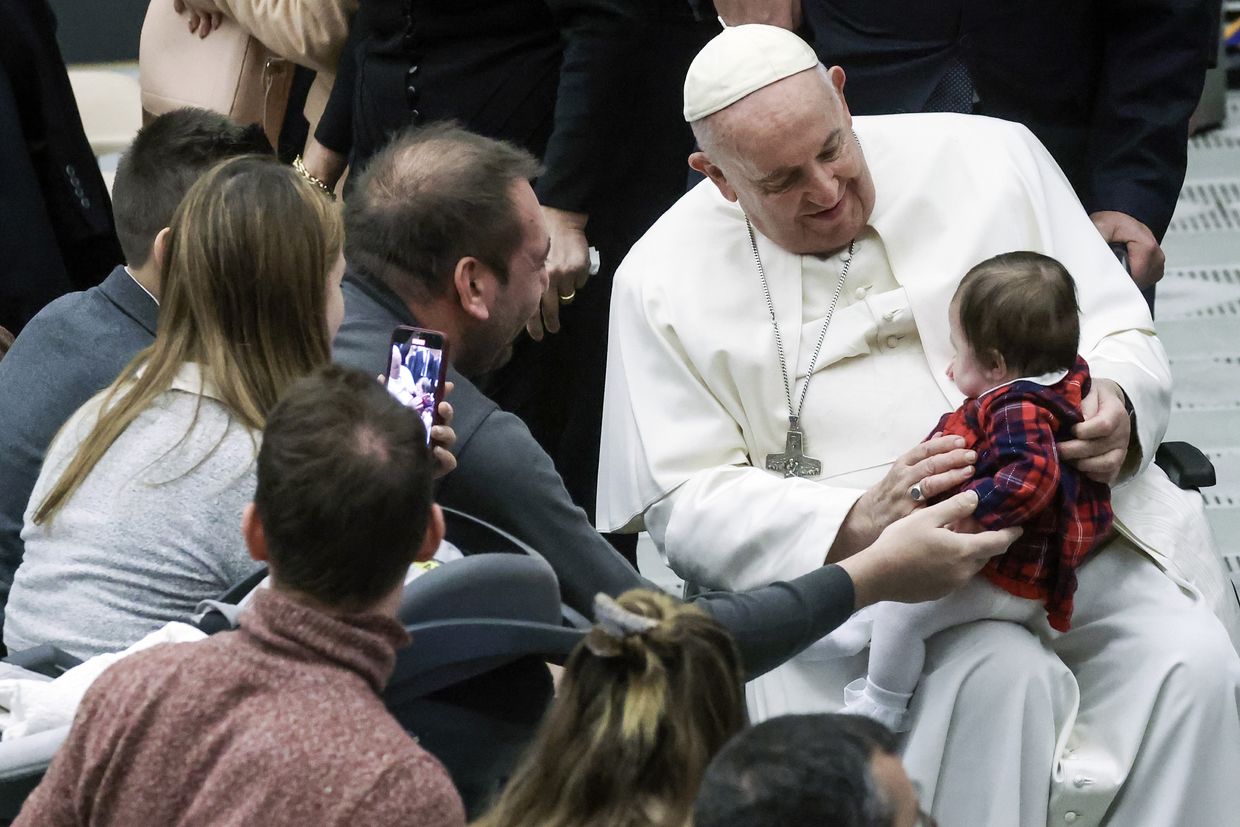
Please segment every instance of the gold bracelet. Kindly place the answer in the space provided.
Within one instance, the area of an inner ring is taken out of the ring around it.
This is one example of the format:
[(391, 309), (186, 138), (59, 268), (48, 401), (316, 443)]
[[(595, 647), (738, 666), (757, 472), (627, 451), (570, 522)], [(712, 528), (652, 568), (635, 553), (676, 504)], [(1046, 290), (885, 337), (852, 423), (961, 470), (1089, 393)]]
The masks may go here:
[(336, 199), (336, 195), (328, 185), (322, 180), (310, 173), (304, 164), (302, 157), (299, 155), (294, 158), (292, 165), (295, 171), (318, 188), (334, 202)]

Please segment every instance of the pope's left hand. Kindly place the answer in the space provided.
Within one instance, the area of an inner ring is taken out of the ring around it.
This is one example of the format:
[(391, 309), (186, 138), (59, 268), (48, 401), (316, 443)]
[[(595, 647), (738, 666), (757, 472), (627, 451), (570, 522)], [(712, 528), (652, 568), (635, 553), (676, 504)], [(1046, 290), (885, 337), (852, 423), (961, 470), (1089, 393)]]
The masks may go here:
[(1164, 275), (1165, 256), (1153, 233), (1141, 222), (1129, 215), (1116, 211), (1098, 211), (1090, 214), (1090, 218), (1101, 235), (1107, 243), (1122, 242), (1126, 244), (1131, 277), (1138, 287), (1143, 290), (1156, 284)]
[(540, 309), (527, 323), (527, 331), (534, 340), (541, 341), (545, 333), (557, 333), (560, 329), (559, 315), (561, 304), (570, 304), (580, 289), (584, 288), (590, 276), (589, 244), (584, 231), (589, 215), (543, 206), (542, 212), (551, 243), (547, 266), (549, 285), (542, 298)]
[[(451, 404), (445, 400), (438, 405), (439, 424), (432, 425), (430, 436), (434, 463), (433, 478), (438, 479), (448, 474), (456, 468), (457, 462), (450, 449), (457, 439), (452, 424), (454, 417), (454, 410)], [(446, 382), (444, 396), (448, 396), (454, 388), (454, 382)]]
[(1112, 380), (1095, 378), (1090, 392), (1082, 402), (1083, 421), (1072, 429), (1074, 439), (1059, 444), (1059, 454), (1062, 459), (1072, 463), (1081, 473), (1096, 481), (1111, 485), (1118, 479), (1128, 452), (1131, 434), (1130, 422), (1125, 405), (1125, 395), (1119, 385)]

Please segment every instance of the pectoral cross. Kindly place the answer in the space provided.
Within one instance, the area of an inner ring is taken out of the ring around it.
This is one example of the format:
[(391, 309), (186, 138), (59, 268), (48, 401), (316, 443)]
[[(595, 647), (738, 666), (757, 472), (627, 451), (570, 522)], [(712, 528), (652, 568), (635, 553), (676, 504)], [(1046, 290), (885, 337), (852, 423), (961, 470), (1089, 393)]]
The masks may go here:
[(768, 454), (766, 458), (766, 469), (784, 474), (784, 478), (817, 476), (821, 471), (821, 462), (804, 454), (804, 434), (799, 428), (798, 417), (789, 417), (790, 427), (787, 433), (785, 452)]

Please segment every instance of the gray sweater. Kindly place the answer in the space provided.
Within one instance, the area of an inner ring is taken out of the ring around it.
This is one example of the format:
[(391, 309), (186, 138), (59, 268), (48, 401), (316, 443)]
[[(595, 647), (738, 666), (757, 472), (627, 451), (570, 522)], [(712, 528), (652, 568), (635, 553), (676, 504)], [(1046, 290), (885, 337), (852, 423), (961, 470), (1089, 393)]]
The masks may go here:
[(197, 366), (185, 365), (170, 389), (156, 398), (119, 437), (49, 523), (33, 524), (31, 517), (89, 432), (102, 405), (102, 396), (94, 397), (73, 415), (51, 445), (27, 509), (22, 537), (26, 551), (10, 592), (3, 641), (12, 653), (47, 641), (81, 658), (123, 649), (171, 620), (185, 620), (200, 600), (216, 597), (258, 567), (245, 550), (240, 531), (241, 512), (254, 493), (258, 435), (233, 419), (229, 411), (206, 390), (200, 397)]

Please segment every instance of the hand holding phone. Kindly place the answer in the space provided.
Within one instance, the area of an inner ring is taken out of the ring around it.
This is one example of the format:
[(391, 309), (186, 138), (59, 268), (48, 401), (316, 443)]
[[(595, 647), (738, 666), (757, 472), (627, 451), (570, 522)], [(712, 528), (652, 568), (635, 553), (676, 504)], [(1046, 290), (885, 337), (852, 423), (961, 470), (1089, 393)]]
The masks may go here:
[(447, 367), (447, 344), (445, 336), (441, 332), (408, 326), (398, 326), (392, 333), (387, 356), (386, 387), (398, 401), (411, 408), (423, 419), (429, 446), (432, 426), (441, 422), (439, 407), (444, 398)]

